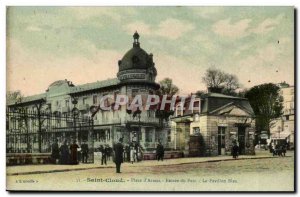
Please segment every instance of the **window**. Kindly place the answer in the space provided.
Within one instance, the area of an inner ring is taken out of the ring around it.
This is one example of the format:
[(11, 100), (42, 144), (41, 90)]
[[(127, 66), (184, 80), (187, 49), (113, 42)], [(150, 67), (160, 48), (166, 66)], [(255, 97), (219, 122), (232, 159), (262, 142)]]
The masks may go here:
[(286, 115), (286, 120), (289, 120), (289, 115)]
[(170, 142), (171, 142), (171, 132), (170, 128), (167, 132), (167, 141)]
[(65, 100), (65, 106), (68, 107), (69, 107), (69, 100)]
[(150, 128), (146, 128), (145, 131), (145, 141), (148, 142), (152, 142), (152, 130)]
[(61, 107), (61, 102), (60, 101), (56, 101), (56, 105), (58, 109), (59, 108)]
[(193, 135), (200, 135), (200, 128), (198, 127), (193, 127)]
[(83, 104), (87, 104), (86, 103), (87, 98), (83, 98), (82, 102), (83, 100)]
[(97, 95), (93, 95), (93, 104), (96, 105), (97, 103)]
[(200, 101), (195, 101), (194, 104), (193, 109), (193, 113), (199, 113), (200, 105)]
[(182, 116), (182, 113), (183, 111), (181, 106), (183, 105), (180, 104), (178, 105), (177, 105), (176, 109), (177, 107), (176, 112), (176, 116)]
[(155, 131), (155, 140), (157, 143), (160, 139), (160, 133), (157, 131)]
[(220, 148), (225, 148), (225, 135), (226, 127), (223, 126), (219, 126), (218, 129), (218, 144), (222, 147)]

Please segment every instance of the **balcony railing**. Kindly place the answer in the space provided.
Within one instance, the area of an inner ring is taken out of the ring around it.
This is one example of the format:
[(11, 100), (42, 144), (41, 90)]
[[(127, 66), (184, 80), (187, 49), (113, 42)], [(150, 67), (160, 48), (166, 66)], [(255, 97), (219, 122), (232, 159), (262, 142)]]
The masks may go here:
[[(151, 124), (159, 124), (159, 120), (158, 118), (150, 117), (141, 117), (140, 121), (142, 125), (144, 123), (148, 124), (146, 123)], [(128, 116), (126, 116), (124, 120), (125, 120), (125, 122), (135, 123), (137, 124), (139, 123), (139, 119), (137, 117), (135, 118)]]

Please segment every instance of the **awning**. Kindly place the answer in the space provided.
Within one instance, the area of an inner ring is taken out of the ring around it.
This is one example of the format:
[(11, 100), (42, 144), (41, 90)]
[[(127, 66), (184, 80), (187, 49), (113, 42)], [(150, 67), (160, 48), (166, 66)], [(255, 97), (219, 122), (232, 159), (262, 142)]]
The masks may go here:
[(290, 133), (286, 133), (282, 132), (283, 133), (275, 133), (271, 134), (271, 139), (285, 139), (289, 137), (290, 135)]

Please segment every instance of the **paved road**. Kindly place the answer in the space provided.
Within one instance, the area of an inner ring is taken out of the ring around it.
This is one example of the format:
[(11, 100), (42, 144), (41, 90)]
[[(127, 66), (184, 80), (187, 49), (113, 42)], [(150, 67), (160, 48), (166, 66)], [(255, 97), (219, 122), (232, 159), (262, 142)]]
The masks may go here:
[(65, 190), (107, 190), (112, 191), (123, 190), (153, 190), (157, 191), (161, 190), (176, 191), (174, 190), (184, 191), (182, 190), (209, 191), (220, 190), (233, 191), (237, 190), (242, 191), (253, 191), (262, 190), (267, 191), (271, 190), (278, 191), (289, 191), (293, 190), (294, 182), (294, 157), (286, 158), (256, 159), (201, 163), (173, 165), (167, 166), (148, 166), (134, 167), (129, 164), (125, 164), (121, 170), (122, 174), (116, 174), (114, 168), (98, 169), (94, 169), (78, 171), (63, 172), (44, 174), (30, 175), (8, 176), (7, 183), (11, 185), (11, 189), (16, 188), (28, 190), (32, 189)]

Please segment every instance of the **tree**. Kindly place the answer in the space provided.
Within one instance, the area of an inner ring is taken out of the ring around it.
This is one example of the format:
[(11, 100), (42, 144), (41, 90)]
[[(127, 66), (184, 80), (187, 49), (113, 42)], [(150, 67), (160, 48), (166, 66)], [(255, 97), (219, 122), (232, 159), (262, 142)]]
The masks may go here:
[(256, 117), (256, 129), (259, 133), (264, 130), (268, 132), (268, 136), (270, 136), (270, 127), (271, 121), (272, 119), (280, 117), (282, 114), (283, 105), (282, 104), (283, 98), (280, 96), (279, 91), (280, 91), (280, 87), (276, 85), (271, 83), (266, 83), (268, 84), (263, 84), (256, 86), (253, 87), (246, 92), (245, 97), (248, 98), (249, 102), (253, 109)]
[[(175, 85), (173, 83), (172, 79), (168, 78), (166, 78), (159, 82), (160, 86), (160, 88), (157, 92), (157, 95), (160, 96), (161, 99), (163, 95), (167, 95), (169, 99), (172, 99), (172, 96), (176, 95), (179, 91), (179, 88)], [(164, 119), (166, 121), (168, 120), (170, 116), (174, 114), (174, 111), (170, 109), (166, 109), (162, 110), (158, 109), (160, 108), (160, 104), (159, 103), (158, 108), (156, 111), (156, 118), (157, 116), (160, 120), (161, 125)]]
[(175, 85), (173, 83), (172, 79), (168, 78), (167, 78), (163, 79), (163, 80), (159, 82), (160, 86), (160, 89), (158, 91), (158, 95), (165, 95), (172, 96), (178, 93), (179, 92), (179, 88)]
[(6, 94), (6, 102), (7, 104), (12, 103), (21, 102), (24, 97), (21, 93), (20, 91), (8, 91)]
[(214, 91), (218, 91), (221, 93), (229, 95), (233, 95), (235, 96), (238, 94), (235, 92), (240, 86), (238, 79), (235, 75), (226, 73), (218, 69), (208, 68), (210, 69), (207, 69), (204, 77), (202, 77), (202, 81), (205, 83), (207, 88)]

